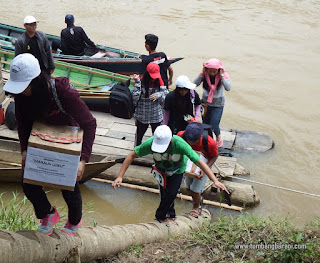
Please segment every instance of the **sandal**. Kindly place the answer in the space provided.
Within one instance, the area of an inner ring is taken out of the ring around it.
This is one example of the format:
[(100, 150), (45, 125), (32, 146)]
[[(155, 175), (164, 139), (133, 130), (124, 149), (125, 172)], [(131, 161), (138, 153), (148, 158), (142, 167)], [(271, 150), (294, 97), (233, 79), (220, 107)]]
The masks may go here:
[(200, 216), (201, 212), (199, 214), (199, 209), (195, 210), (191, 210), (189, 213), (189, 215), (195, 218), (198, 218)]

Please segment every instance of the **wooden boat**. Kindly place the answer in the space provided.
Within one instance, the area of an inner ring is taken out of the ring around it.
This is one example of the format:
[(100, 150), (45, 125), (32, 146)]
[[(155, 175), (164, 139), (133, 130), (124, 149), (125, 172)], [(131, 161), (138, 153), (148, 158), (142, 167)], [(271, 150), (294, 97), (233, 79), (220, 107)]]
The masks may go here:
[[(77, 56), (65, 55), (58, 49), (57, 53), (52, 53), (55, 60), (70, 62), (75, 64), (82, 65), (127, 75), (140, 72), (141, 70), (141, 59), (145, 56), (145, 54), (129, 51), (115, 48), (102, 45), (97, 45), (95, 48), (87, 46), (84, 56)], [(14, 44), (16, 40), (21, 34), (25, 32), (25, 29), (23, 28), (0, 23), (0, 47), (5, 48), (12, 50), (15, 48)], [(55, 40), (60, 40), (59, 36), (52, 35), (50, 34), (46, 34), (50, 43)], [(170, 64), (174, 63), (182, 59), (182, 56), (177, 58), (168, 58)]]
[[(110, 91), (114, 85), (120, 81), (125, 82), (129, 79), (128, 76), (123, 75), (103, 70), (88, 67), (84, 66), (61, 61), (55, 61), (55, 65), (56, 67), (54, 73), (51, 75), (54, 77), (68, 77), (71, 83), (75, 86), (79, 93), (81, 98), (85, 101), (87, 105), (97, 108), (103, 111), (108, 111), (108, 100), (110, 95)], [(4, 79), (9, 77), (10, 62), (14, 57), (14, 52), (10, 50), (5, 50), (0, 48), (0, 55), (2, 67), (4, 71)], [(130, 84), (129, 88), (133, 87), (133, 80)], [(5, 76), (5, 71), (7, 72), (7, 76)]]

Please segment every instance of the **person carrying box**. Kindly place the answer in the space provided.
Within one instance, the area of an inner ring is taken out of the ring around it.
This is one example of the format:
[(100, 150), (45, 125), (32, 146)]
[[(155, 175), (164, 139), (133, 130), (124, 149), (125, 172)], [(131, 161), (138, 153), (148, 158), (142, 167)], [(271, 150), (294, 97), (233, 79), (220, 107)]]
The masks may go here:
[[(22, 156), (22, 169), (24, 170), (26, 160), (28, 141), (34, 122), (39, 120), (45, 123), (53, 125), (60, 125), (79, 126), (84, 132), (80, 160), (77, 173), (77, 181), (74, 188), (74, 191), (62, 190), (62, 195), (68, 206), (68, 219), (61, 231), (73, 236), (77, 233), (78, 228), (82, 223), (82, 200), (78, 181), (80, 181), (85, 169), (85, 163), (89, 161), (95, 136), (96, 122), (85, 103), (81, 99), (77, 90), (71, 88), (68, 78), (61, 77), (51, 80), (48, 74), (41, 72), (39, 62), (32, 54), (25, 53), (17, 56), (12, 60), (10, 67), (10, 77), (3, 88), (7, 92), (14, 94), (15, 100), (17, 126)], [(33, 205), (37, 217), (42, 225), (36, 230), (47, 235), (51, 235), (53, 231), (53, 227), (60, 219), (59, 213), (55, 207), (51, 205), (42, 186), (26, 183), (22, 183), (23, 191)]]

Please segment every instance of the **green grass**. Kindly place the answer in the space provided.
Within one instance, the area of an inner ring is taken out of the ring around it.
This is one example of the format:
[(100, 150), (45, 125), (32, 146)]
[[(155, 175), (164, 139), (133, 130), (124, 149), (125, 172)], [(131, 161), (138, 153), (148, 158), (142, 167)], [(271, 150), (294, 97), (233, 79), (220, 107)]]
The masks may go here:
[(13, 197), (9, 202), (5, 203), (3, 200), (3, 192), (0, 196), (0, 229), (4, 229), (12, 231), (17, 231), (23, 229), (36, 229), (39, 221), (34, 217), (34, 213), (31, 204), (25, 196), (21, 200), (18, 193), (12, 193)]
[[(272, 216), (265, 218), (256, 217), (249, 213), (245, 213), (239, 216), (225, 216), (221, 215), (216, 219), (202, 225), (197, 231), (193, 231), (185, 235), (161, 243), (147, 244), (142, 247), (134, 246), (128, 251), (120, 253), (117, 257), (113, 257), (112, 260), (107, 259), (103, 262), (172, 262), (195, 262), (192, 257), (195, 253), (197, 262), (277, 262), (281, 263), (286, 262), (320, 262), (320, 218), (316, 217), (313, 221), (300, 228), (291, 223), (292, 218), (283, 218)], [(289, 248), (288, 245), (299, 245), (300, 249)], [(163, 253), (156, 256), (155, 253), (159, 248)], [(138, 249), (139, 253), (135, 253)]]
[[(193, 244), (213, 246), (219, 256), (221, 261), (235, 260), (239, 262), (306, 262), (316, 262), (320, 257), (320, 222), (319, 217), (315, 218), (311, 223), (306, 224), (302, 229), (295, 226), (290, 222), (292, 218), (284, 218), (276, 217), (260, 218), (247, 213), (237, 217), (225, 216), (221, 216), (216, 220), (202, 226), (200, 230), (192, 233)], [(296, 246), (297, 250), (288, 246)]]
[[(0, 229), (11, 230), (9, 231), (30, 230), (36, 230), (40, 224), (38, 219), (36, 218), (33, 207), (31, 203), (26, 196), (21, 197), (18, 193), (12, 192), (12, 198), (7, 203), (3, 199), (4, 192), (0, 194)], [(55, 228), (59, 229), (63, 227), (67, 219), (67, 205), (60, 207), (56, 207), (60, 215), (60, 220), (55, 227)], [(83, 214), (89, 214), (95, 212), (91, 209), (93, 208), (93, 203), (84, 203), (83, 206)], [(97, 227), (97, 224), (92, 217), (92, 225)]]
[[(126, 262), (126, 258), (130, 258), (130, 262), (188, 262), (194, 251), (198, 251), (200, 255), (204, 255), (201, 262), (320, 262), (320, 217), (316, 217), (313, 221), (306, 223), (304, 227), (297, 227), (291, 223), (292, 218), (282, 218), (274, 216), (270, 216), (267, 218), (260, 218), (248, 213), (245, 213), (239, 216), (227, 216), (219, 215), (217, 219), (202, 225), (200, 229), (191, 232), (186, 235), (157, 244), (141, 245), (133, 246), (127, 251), (120, 253), (118, 260), (114, 257), (111, 262)], [(32, 205), (25, 196), (21, 197), (16, 193), (12, 193), (12, 198), (7, 202), (3, 202), (3, 194), (0, 194), (0, 229), (15, 231), (23, 229), (36, 229), (39, 224), (39, 220), (35, 217)], [(62, 218), (57, 227), (62, 227), (66, 219), (67, 212), (67, 206), (57, 208)], [(91, 213), (93, 204), (88, 202), (83, 209), (85, 214)], [(154, 251), (157, 251), (159, 247), (165, 252), (165, 255), (155, 255)], [(149, 246), (155, 246), (152, 248), (153, 254), (146, 253), (145, 250)], [(299, 249), (288, 248), (287, 245), (299, 245)], [(95, 219), (92, 219), (94, 225), (96, 225)], [(279, 248), (280, 244), (284, 247)], [(278, 247), (274, 247), (276, 243)], [(268, 245), (269, 247), (261, 247)]]

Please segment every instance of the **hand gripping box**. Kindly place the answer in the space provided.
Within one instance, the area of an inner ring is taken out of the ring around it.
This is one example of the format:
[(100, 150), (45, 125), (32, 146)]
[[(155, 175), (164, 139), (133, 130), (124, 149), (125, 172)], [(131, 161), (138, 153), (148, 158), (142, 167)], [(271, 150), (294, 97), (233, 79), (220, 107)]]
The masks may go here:
[[(185, 176), (192, 178), (200, 179), (198, 177), (200, 174), (201, 169), (189, 159), (188, 158), (185, 174)], [(205, 158), (201, 152), (196, 152), (200, 155), (200, 159), (207, 163), (208, 160)]]
[(82, 141), (83, 131), (77, 127), (65, 126), (54, 126), (38, 122), (34, 122), (31, 134), (28, 143), (27, 154), (24, 172), (24, 177), (23, 182), (32, 184), (57, 188), (74, 191), (76, 180), (82, 145)]

